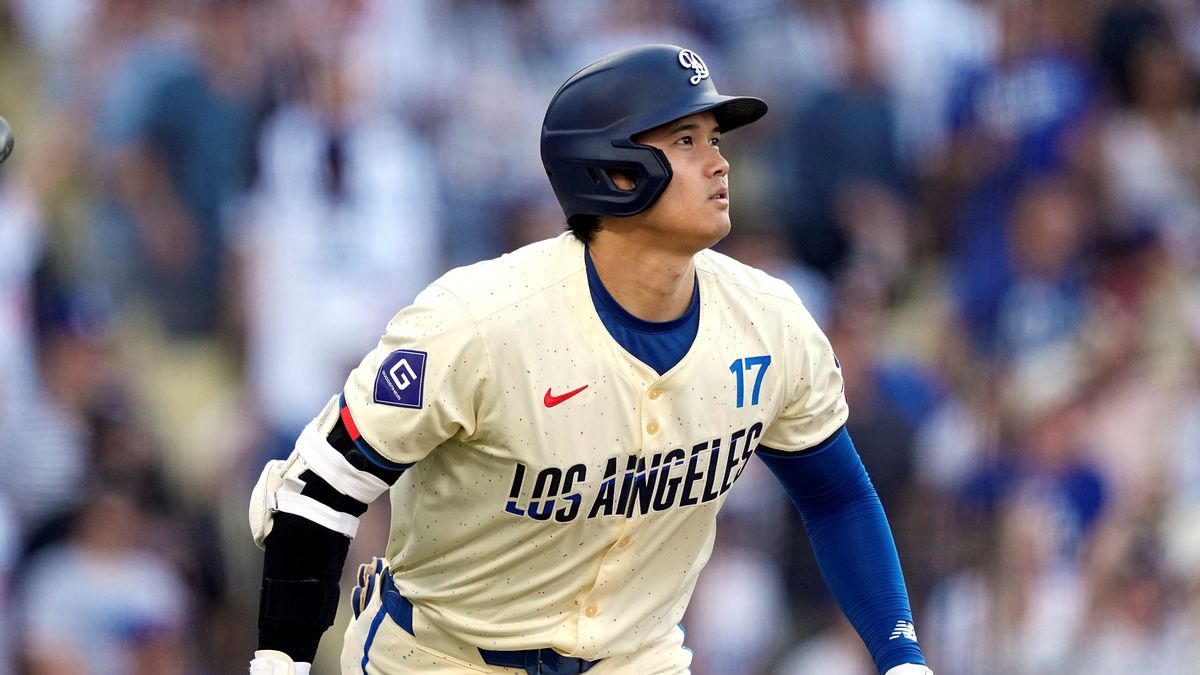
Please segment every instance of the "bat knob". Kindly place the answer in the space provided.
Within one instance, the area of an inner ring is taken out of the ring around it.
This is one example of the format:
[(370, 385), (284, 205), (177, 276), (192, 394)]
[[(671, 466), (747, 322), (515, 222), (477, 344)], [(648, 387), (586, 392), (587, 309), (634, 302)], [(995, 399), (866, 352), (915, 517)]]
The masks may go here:
[(8, 158), (14, 148), (15, 139), (11, 125), (2, 117), (0, 117), (0, 164)]

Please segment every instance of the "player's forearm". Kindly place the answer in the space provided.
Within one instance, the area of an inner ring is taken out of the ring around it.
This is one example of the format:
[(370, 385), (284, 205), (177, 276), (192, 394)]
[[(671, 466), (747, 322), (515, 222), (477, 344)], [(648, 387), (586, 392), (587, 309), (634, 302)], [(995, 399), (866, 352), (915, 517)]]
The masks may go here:
[(296, 661), (312, 662), (321, 637), (333, 622), (339, 599), (339, 581), (351, 539), (293, 514), (280, 513), (275, 516), (274, 527), (266, 542), (258, 621), (258, 650), (280, 650)]
[(366, 456), (374, 451), (357, 433), (350, 414), (339, 399), (333, 399), (320, 417), (304, 429), (290, 458), (267, 464), (251, 498), (250, 523), (255, 539), (265, 550), (258, 623), (259, 633), (258, 649), (280, 651), (297, 661), (311, 661), (324, 631), (333, 624), (339, 597), (338, 584), (352, 538), (358, 530), (358, 517), (399, 478), (404, 468), (398, 465), (383, 466), (384, 459)]
[(893, 538), (880, 501), (844, 428), (819, 450), (798, 455), (766, 452), (761, 455), (764, 462), (780, 480), (803, 518), (823, 575), (832, 594), (866, 644), (880, 672), (905, 663), (925, 663), (913, 629), (911, 610)]

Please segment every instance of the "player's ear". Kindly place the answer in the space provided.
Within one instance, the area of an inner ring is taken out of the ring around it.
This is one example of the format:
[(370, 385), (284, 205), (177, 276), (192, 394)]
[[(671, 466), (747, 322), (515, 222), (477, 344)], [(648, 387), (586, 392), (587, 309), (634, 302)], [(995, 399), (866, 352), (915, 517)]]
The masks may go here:
[(637, 175), (620, 170), (608, 169), (607, 173), (617, 188), (626, 191), (633, 191), (637, 186)]

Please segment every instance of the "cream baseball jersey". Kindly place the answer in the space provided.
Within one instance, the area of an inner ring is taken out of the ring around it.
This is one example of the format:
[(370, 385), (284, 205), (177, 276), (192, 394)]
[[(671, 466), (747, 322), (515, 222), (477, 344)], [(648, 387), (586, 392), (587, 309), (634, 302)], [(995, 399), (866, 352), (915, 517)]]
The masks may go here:
[[(449, 272), (393, 318), (376, 349), (351, 373), (344, 391), (346, 406), (360, 435), (388, 460), (412, 465), (392, 488), (392, 527), (387, 554), (398, 590), (432, 623), (469, 644), (498, 651), (551, 647), (564, 654), (593, 660), (633, 651), (671, 630), (680, 620), (714, 541), (717, 512), (758, 446), (797, 452), (826, 440), (847, 421), (841, 374), (828, 341), (788, 285), (720, 254), (706, 250), (695, 257), (700, 298), (699, 330), (690, 351), (662, 377), (627, 353), (605, 330), (589, 292), (583, 245), (568, 233), (492, 260)], [(340, 412), (336, 398), (313, 423), (328, 433)]]

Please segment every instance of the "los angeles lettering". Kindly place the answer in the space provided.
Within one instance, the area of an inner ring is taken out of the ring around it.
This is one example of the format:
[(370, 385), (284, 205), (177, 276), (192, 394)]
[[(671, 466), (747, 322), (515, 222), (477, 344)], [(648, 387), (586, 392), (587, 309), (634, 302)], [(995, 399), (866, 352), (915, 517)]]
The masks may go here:
[[(762, 422), (734, 432), (727, 438), (717, 438), (685, 448), (676, 448), (648, 456), (629, 455), (609, 458), (594, 494), (587, 475), (588, 467), (581, 463), (565, 468), (547, 467), (534, 474), (522, 463), (516, 464), (504, 511), (512, 515), (540, 521), (570, 522), (582, 515), (587, 518), (621, 515), (629, 518), (670, 509), (710, 502), (726, 492), (740, 476), (752, 454), (763, 431)], [(589, 495), (591, 503), (584, 504), (584, 495)]]

